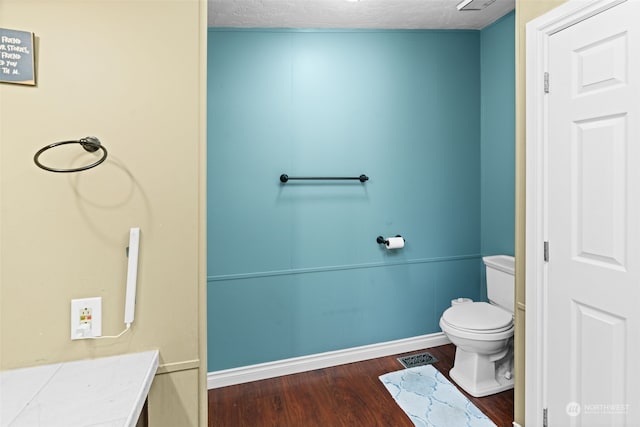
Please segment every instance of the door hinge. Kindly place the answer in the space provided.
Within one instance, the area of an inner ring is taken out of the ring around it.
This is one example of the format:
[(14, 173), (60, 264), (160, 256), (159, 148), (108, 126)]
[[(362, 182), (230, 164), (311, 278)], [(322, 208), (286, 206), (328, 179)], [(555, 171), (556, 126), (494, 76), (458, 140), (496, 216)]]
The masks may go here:
[(543, 408), (543, 427), (548, 427), (548, 412), (547, 408)]
[(543, 250), (543, 257), (545, 262), (548, 262), (549, 260), (549, 243), (548, 241), (544, 241)]
[(550, 73), (546, 72), (544, 74), (544, 93), (549, 93), (549, 74)]

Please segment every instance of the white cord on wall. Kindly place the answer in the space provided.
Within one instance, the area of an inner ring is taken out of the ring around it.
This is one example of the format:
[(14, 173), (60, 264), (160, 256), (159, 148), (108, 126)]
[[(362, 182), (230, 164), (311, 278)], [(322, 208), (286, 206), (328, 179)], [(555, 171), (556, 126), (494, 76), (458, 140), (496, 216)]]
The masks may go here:
[(129, 331), (130, 329), (129, 325), (127, 325), (125, 329), (120, 333), (118, 335), (106, 336), (86, 337), (86, 338), (91, 339), (97, 339), (95, 340), (102, 339), (112, 339), (119, 338)]

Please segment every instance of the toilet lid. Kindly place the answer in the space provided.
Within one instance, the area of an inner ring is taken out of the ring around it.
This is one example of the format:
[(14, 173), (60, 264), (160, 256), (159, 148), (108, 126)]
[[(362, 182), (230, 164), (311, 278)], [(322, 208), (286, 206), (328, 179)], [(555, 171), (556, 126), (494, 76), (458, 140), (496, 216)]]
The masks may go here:
[(444, 312), (442, 317), (444, 321), (455, 328), (476, 331), (486, 331), (507, 330), (512, 324), (512, 315), (508, 312), (485, 302), (475, 302), (471, 303), (459, 304), (451, 307)]

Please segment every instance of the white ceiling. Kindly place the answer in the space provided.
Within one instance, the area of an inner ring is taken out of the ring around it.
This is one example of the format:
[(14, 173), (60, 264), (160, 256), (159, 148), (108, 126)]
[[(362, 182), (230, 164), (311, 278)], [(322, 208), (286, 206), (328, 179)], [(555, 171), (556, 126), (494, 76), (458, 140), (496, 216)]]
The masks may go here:
[(481, 29), (513, 10), (515, 6), (515, 0), (497, 0), (481, 11), (458, 11), (456, 7), (461, 0), (361, 0), (356, 2), (344, 0), (208, 0), (208, 26), (213, 27), (300, 28), (396, 29)]

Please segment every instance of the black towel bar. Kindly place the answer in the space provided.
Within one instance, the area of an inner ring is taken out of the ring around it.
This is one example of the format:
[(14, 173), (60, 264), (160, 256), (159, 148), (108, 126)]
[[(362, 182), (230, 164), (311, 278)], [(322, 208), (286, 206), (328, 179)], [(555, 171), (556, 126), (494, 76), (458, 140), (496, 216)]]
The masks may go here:
[(291, 180), (358, 180), (363, 183), (369, 180), (369, 177), (363, 174), (357, 177), (291, 177), (286, 174), (282, 174), (280, 177), (280, 182), (285, 183)]

